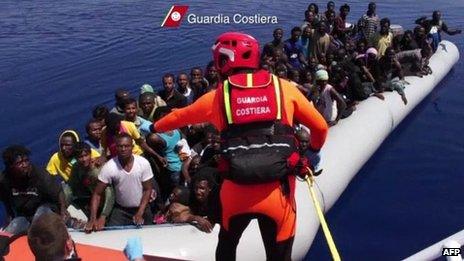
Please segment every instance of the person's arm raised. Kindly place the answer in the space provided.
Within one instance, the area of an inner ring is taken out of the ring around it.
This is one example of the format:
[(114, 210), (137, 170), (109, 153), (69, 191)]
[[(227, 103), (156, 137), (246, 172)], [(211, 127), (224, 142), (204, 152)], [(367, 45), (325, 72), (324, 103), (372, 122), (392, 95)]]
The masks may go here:
[(180, 128), (184, 126), (200, 123), (206, 122), (210, 122), (214, 124), (216, 123), (212, 121), (213, 114), (212, 112), (215, 100), (216, 92), (215, 90), (207, 93), (202, 96), (191, 105), (180, 109), (176, 109), (152, 125), (151, 132), (165, 132), (171, 130)]

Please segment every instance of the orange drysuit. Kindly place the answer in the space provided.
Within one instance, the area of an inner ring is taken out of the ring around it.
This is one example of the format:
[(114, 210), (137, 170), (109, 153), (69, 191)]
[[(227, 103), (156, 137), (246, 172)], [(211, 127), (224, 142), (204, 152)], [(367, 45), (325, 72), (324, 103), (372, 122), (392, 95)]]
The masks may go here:
[[(242, 185), (226, 179), (222, 185), (220, 195), (222, 206), (222, 227), (228, 231), (230, 218), (236, 215), (250, 213), (263, 214), (273, 219), (277, 226), (277, 242), (294, 237), (296, 216), (294, 199), (295, 175), (288, 176), (290, 189), (290, 195), (284, 195), (281, 190), (281, 181), (275, 181), (263, 184)], [(224, 100), (222, 94), (222, 84), (216, 90), (205, 94), (190, 106), (175, 110), (155, 123), (154, 127), (157, 132), (163, 132), (179, 128), (187, 125), (208, 122), (212, 124), (220, 131), (228, 127), (224, 109)], [(282, 123), (293, 127), (294, 119), (309, 128), (311, 132), (311, 149), (319, 150), (324, 143), (328, 129), (327, 123), (317, 110), (297, 88), (294, 83), (280, 79), (280, 84), (282, 104)]]

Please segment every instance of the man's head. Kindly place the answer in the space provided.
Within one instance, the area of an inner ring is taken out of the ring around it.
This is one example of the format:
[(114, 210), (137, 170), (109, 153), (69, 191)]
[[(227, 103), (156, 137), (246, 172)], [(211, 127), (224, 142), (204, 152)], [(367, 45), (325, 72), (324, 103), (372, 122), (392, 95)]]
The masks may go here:
[(119, 134), (120, 124), (121, 120), (123, 120), (123, 118), (121, 115), (114, 113), (109, 113), (105, 120), (107, 133), (111, 135), (116, 135), (118, 132)]
[(91, 139), (96, 141), (101, 139), (102, 131), (102, 127), (103, 127), (100, 120), (95, 119), (91, 119), (86, 125), (86, 132), (87, 134)]
[(300, 129), (296, 134), (297, 139), (299, 142), (299, 147), (300, 153), (302, 153), (306, 152), (309, 146), (310, 136), (308, 132), (304, 129)]
[(173, 190), (169, 197), (169, 202), (172, 203), (179, 203), (184, 205), (188, 205), (189, 203), (189, 191), (186, 187), (182, 186), (176, 186)]
[(92, 112), (92, 114), (93, 118), (101, 122), (102, 127), (106, 126), (105, 120), (107, 116), (109, 113), (109, 111), (107, 107), (103, 105), (97, 105)]
[(375, 14), (376, 12), (376, 3), (374, 2), (370, 2), (368, 5), (368, 9), (367, 13), (370, 14)]
[(319, 9), (317, 4), (315, 3), (310, 3), (308, 6), (307, 11), (311, 12), (315, 14), (318, 14)]
[(214, 62), (215, 61), (213, 61), (209, 63), (207, 67), (207, 72), (206, 70), (208, 80), (218, 80), (219, 78), (219, 73), (217, 68), (215, 67)]
[(129, 98), (130, 98), (130, 94), (128, 90), (124, 89), (117, 89), (115, 93), (115, 95), (116, 105), (121, 108), (122, 108), (125, 100)]
[(155, 104), (155, 94), (150, 92), (145, 92), (139, 96), (139, 105), (144, 115), (148, 115), (153, 111)]
[[(345, 46), (345, 49), (346, 53), (351, 54), (355, 51), (355, 44), (354, 40), (350, 39), (347, 39)], [(338, 49), (341, 50), (343, 50), (343, 48)]]
[(129, 134), (125, 133), (121, 133), (116, 136), (116, 147), (118, 158), (124, 160), (128, 159), (132, 156), (133, 142), (132, 138)]
[(138, 109), (136, 100), (132, 98), (130, 98), (125, 101), (123, 109), (124, 109), (125, 117), (126, 120), (131, 121), (135, 121), (137, 117), (137, 115)]
[(201, 162), (201, 156), (197, 155), (193, 156), (190, 163), (188, 170), (190, 175), (195, 174), (198, 170), (200, 166)]
[(341, 6), (339, 10), (340, 10), (340, 15), (341, 17), (345, 17), (349, 14), (350, 10), (350, 6), (347, 4), (345, 4)]
[(324, 35), (327, 33), (327, 26), (325, 22), (321, 21), (317, 24), (316, 28), (317, 26), (317, 30), (319, 34)]
[(250, 35), (237, 32), (228, 32), (220, 35), (212, 47), (213, 55), (216, 68), (224, 75), (228, 75), (232, 74), (234, 70), (241, 69), (258, 69), (260, 65), (260, 49), (258, 41)]
[(326, 13), (326, 17), (328, 22), (331, 23), (335, 20), (336, 16), (336, 14), (334, 10), (328, 10)]
[(175, 78), (173, 74), (169, 73), (168, 73), (163, 76), (162, 80), (165, 91), (169, 93), (174, 90), (175, 84)]
[(311, 24), (314, 22), (315, 18), (315, 14), (313, 12), (306, 10), (305, 13), (305, 20)]
[(216, 169), (209, 167), (204, 167), (199, 170), (196, 174), (193, 181), (193, 192), (196, 200), (200, 203), (206, 203), (215, 184), (215, 182), (213, 178), (214, 172), (215, 174)]
[(376, 49), (373, 47), (369, 48), (366, 51), (367, 60), (369, 61), (373, 61), (377, 60), (378, 53), (377, 49)]
[(31, 172), (32, 166), (29, 159), (30, 151), (26, 147), (19, 145), (13, 145), (8, 147), (4, 150), (2, 155), (4, 164), (6, 168), (6, 175), (13, 175), (13, 177), (24, 178)]
[(390, 19), (386, 17), (384, 19), (383, 17), (380, 21), (380, 25), (381, 27), (385, 26), (389, 29), (391, 24)]
[(37, 261), (62, 260), (66, 259), (73, 251), (74, 247), (73, 241), (69, 235), (65, 225), (63, 222), (61, 217), (55, 213), (51, 212), (48, 212), (41, 215), (32, 222), (28, 232), (28, 240), (29, 246)]
[(79, 139), (76, 132), (72, 130), (65, 130), (61, 135), (59, 139), (59, 143), (60, 151), (65, 158), (68, 159), (72, 158), (73, 154), (73, 147), (75, 143), (79, 141)]
[(387, 47), (385, 51), (385, 57), (390, 61), (394, 60), (395, 58), (396, 53), (395, 52), (393, 48), (394, 47)]
[(192, 82), (194, 80), (202, 80), (203, 76), (203, 70), (199, 67), (193, 67), (191, 70), (190, 75), (191, 73), (191, 78)]
[(300, 27), (293, 27), (291, 31), (291, 38), (293, 41), (297, 41), (301, 35), (302, 32)]
[(288, 73), (288, 76), (289, 80), (290, 80), (296, 83), (300, 83), (300, 72), (298, 70), (294, 69), (290, 69)]
[(307, 83), (312, 84), (313, 82), (313, 76), (311, 70), (308, 68), (306, 69), (302, 72), (302, 81), (303, 83)]
[(311, 36), (311, 27), (309, 26), (305, 26), (307, 27), (304, 27), (302, 35), (303, 36), (306, 38), (310, 38)]
[(319, 87), (324, 87), (327, 83), (329, 79), (329, 76), (327, 71), (322, 69), (320, 70), (319, 70), (315, 73), (316, 83)]
[(327, 10), (330, 11), (330, 10), (335, 11), (335, 3), (333, 1), (329, 1), (327, 4)]
[(403, 39), (402, 37), (403, 42), (410, 43), (414, 38), (413, 32), (411, 30), (407, 30), (404, 32)]
[(366, 45), (365, 41), (360, 39), (356, 44), (356, 50), (359, 54), (363, 54), (364, 53), (366, 49)]
[(318, 63), (317, 58), (315, 56), (311, 56), (313, 57), (310, 57), (309, 62), (309, 68), (312, 70), (314, 70), (316, 67)]
[(426, 37), (426, 33), (425, 28), (419, 25), (414, 28), (414, 34), (417, 39), (425, 39)]
[(435, 10), (436, 11), (433, 11), (432, 18), (435, 22), (439, 22), (437, 21), (441, 20), (441, 12), (437, 10)]
[(284, 64), (280, 63), (277, 66), (276, 64), (275, 72), (276, 70), (276, 75), (281, 78), (287, 79), (287, 68)]
[(177, 82), (179, 89), (184, 90), (186, 90), (189, 84), (189, 78), (187, 74), (185, 73), (180, 73), (177, 78)]
[(84, 142), (77, 142), (74, 146), (74, 156), (76, 159), (78, 164), (83, 167), (86, 168), (90, 167), (91, 163), (91, 146)]
[(277, 61), (281, 60), (283, 56), (283, 52), (282, 49), (278, 48), (274, 48), (272, 54), (273, 59), (276, 61)]
[(274, 41), (278, 42), (282, 42), (281, 41), (283, 37), (283, 29), (279, 28), (275, 28), (277, 29), (274, 29), (273, 34)]

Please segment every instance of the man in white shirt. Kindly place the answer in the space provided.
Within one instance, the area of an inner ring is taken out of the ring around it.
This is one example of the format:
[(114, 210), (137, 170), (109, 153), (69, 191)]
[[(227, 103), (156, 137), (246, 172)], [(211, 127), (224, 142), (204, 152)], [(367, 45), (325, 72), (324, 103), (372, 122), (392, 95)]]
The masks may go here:
[(148, 224), (152, 223), (152, 214), (148, 204), (153, 186), (153, 173), (149, 162), (144, 158), (140, 156), (132, 154), (132, 150), (133, 144), (132, 139), (129, 135), (124, 133), (117, 136), (116, 140), (117, 156), (108, 161), (103, 167), (98, 177), (98, 182), (93, 194), (91, 202), (91, 215), (90, 220), (86, 226), (86, 231), (95, 231), (103, 229), (103, 225), (96, 222), (97, 211), (100, 203), (101, 197), (106, 187), (110, 185), (114, 186), (116, 202), (109, 220), (107, 224), (110, 226), (127, 225), (133, 224), (137, 225)]

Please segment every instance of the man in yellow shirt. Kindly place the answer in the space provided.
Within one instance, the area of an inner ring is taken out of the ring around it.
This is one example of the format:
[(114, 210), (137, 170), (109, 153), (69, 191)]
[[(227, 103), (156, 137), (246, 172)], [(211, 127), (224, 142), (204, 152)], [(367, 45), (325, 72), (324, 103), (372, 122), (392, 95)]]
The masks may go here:
[[(66, 130), (59, 136), (59, 151), (53, 154), (48, 163), (46, 169), (52, 176), (59, 176), (63, 181), (67, 182), (71, 175), (71, 171), (73, 166), (76, 161), (73, 154), (73, 147), (76, 142), (79, 142), (79, 136), (76, 131), (72, 130)], [(98, 157), (102, 156), (96, 151), (92, 149), (91, 154), (92, 159), (100, 158)]]

